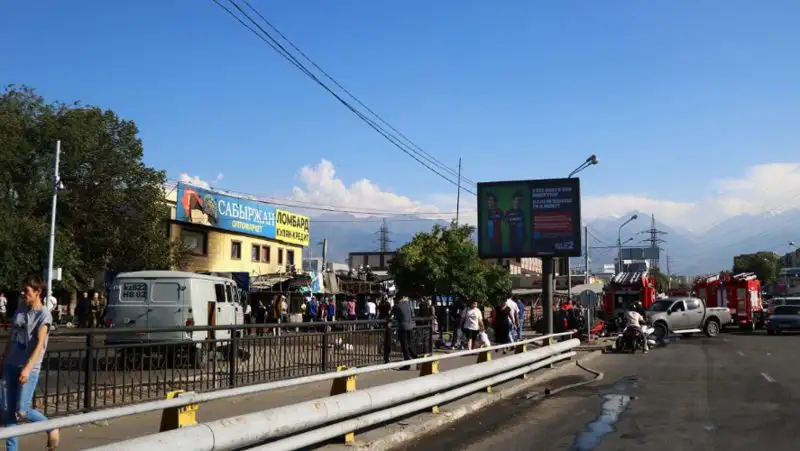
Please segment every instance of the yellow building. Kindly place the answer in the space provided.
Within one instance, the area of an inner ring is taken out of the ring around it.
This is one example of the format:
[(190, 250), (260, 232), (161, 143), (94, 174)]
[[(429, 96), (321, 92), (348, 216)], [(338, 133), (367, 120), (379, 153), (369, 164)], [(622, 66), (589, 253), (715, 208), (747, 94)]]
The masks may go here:
[(181, 240), (190, 253), (185, 270), (200, 272), (248, 272), (252, 276), (289, 272), (292, 266), (302, 270), (302, 250), (309, 245), (309, 218), (283, 210), (259, 201), (234, 197), (206, 189), (180, 183), (167, 193), (167, 200), (172, 205), (169, 230), (170, 239), (174, 241)]

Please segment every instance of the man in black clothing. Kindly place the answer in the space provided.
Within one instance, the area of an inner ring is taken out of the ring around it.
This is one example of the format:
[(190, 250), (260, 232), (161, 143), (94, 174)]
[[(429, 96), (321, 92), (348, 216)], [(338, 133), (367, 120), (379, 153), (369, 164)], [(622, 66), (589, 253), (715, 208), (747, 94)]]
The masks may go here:
[[(398, 329), (398, 337), (403, 355), (405, 360), (416, 359), (417, 355), (414, 344), (412, 334), (415, 324), (411, 306), (407, 299), (397, 300), (392, 310), (392, 317), (396, 320)], [(402, 370), (410, 370), (410, 366), (399, 368)]]

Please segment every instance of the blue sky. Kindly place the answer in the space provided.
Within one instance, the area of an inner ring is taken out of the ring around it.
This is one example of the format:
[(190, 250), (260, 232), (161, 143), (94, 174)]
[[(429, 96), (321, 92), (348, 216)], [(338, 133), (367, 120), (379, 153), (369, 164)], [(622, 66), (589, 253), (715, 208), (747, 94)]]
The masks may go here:
[[(601, 164), (583, 173), (584, 194), (609, 203), (624, 196), (689, 203), (715, 195), (715, 178), (745, 178), (748, 168), (757, 164), (800, 161), (796, 147), (800, 133), (800, 59), (797, 52), (800, 3), (791, 0), (757, 1), (502, 1), (253, 1), (265, 16), (334, 77), (423, 148), (454, 167), (463, 156), (465, 175), (476, 181), (564, 176), (593, 152), (600, 156)], [(28, 84), (50, 100), (81, 101), (110, 108), (139, 124), (148, 164), (167, 170), (172, 178), (183, 172), (209, 179), (222, 172), (224, 188), (265, 195), (291, 195), (301, 167), (329, 160), (346, 186), (366, 177), (385, 190), (423, 201), (447, 198), (453, 188), (398, 151), (209, 0), (73, 1), (0, 1), (0, 42), (5, 43), (0, 68), (0, 84)]]

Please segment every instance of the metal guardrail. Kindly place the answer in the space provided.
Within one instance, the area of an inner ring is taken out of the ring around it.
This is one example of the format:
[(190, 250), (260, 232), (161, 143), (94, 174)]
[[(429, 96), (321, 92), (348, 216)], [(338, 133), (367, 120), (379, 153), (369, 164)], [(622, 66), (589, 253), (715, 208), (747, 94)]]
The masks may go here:
[(263, 445), (257, 449), (280, 450), (292, 450), (315, 444), (340, 435), (347, 441), (353, 441), (353, 431), (406, 415), (465, 395), (576, 355), (573, 349), (581, 343), (577, 338), (560, 343), (543, 346), (529, 352), (523, 352), (495, 361), (488, 360), (479, 364), (369, 388), (362, 391), (350, 391), (333, 396), (177, 429), (95, 448), (91, 451), (149, 451), (155, 448), (180, 445), (182, 451), (215, 451), (249, 449), (255, 445)]
[[(200, 392), (226, 389), (335, 371), (340, 364), (350, 367), (374, 365), (403, 359), (396, 332), (387, 321), (338, 321), (330, 322), (158, 328), (59, 329), (52, 335), (43, 360), (34, 404), (49, 418), (162, 399), (169, 393), (178, 390)], [(432, 351), (434, 336), (430, 319), (419, 318), (412, 339), (420, 353), (428, 353)], [(192, 341), (189, 334), (197, 332), (203, 339)]]
[[(403, 361), (399, 361), (376, 365), (346, 369), (342, 371), (319, 374), (290, 379), (200, 393), (190, 393), (185, 396), (105, 409), (97, 411), (51, 419), (44, 422), (21, 424), (0, 429), (0, 439), (33, 434), (57, 428), (64, 428), (144, 413), (182, 407), (221, 399), (254, 394), (301, 385), (351, 377), (368, 373), (394, 369), (410, 365), (418, 365), (471, 355), (488, 354), (493, 351), (515, 347), (519, 348), (529, 344), (561, 337), (571, 336), (573, 331), (557, 334), (533, 338), (510, 344), (501, 345)], [(502, 362), (511, 357), (496, 361)]]

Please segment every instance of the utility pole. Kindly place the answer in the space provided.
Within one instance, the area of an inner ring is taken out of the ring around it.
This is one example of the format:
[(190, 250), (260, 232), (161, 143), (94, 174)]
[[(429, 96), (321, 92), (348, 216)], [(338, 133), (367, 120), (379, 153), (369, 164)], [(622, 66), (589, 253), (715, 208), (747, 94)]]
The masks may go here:
[(588, 226), (584, 226), (584, 267), (585, 273), (584, 284), (590, 284), (589, 268), (589, 264), (590, 260), (589, 255), (589, 237)]
[(53, 191), (50, 229), (48, 261), (47, 284), (47, 297), (52, 296), (52, 290), (54, 258), (55, 234), (57, 208), (58, 192), (61, 187), (60, 172), (61, 141), (59, 139), (56, 144), (53, 183), (52, 187)]
[(458, 224), (459, 220), (460, 201), (461, 181), (461, 176), (462, 160), (459, 156), (458, 165), (458, 170), (457, 195), (456, 216), (455, 223)]
[(668, 281), (668, 290), (671, 290), (671, 279), (670, 264), (670, 260), (668, 252), (665, 251), (666, 261), (666, 266)]

